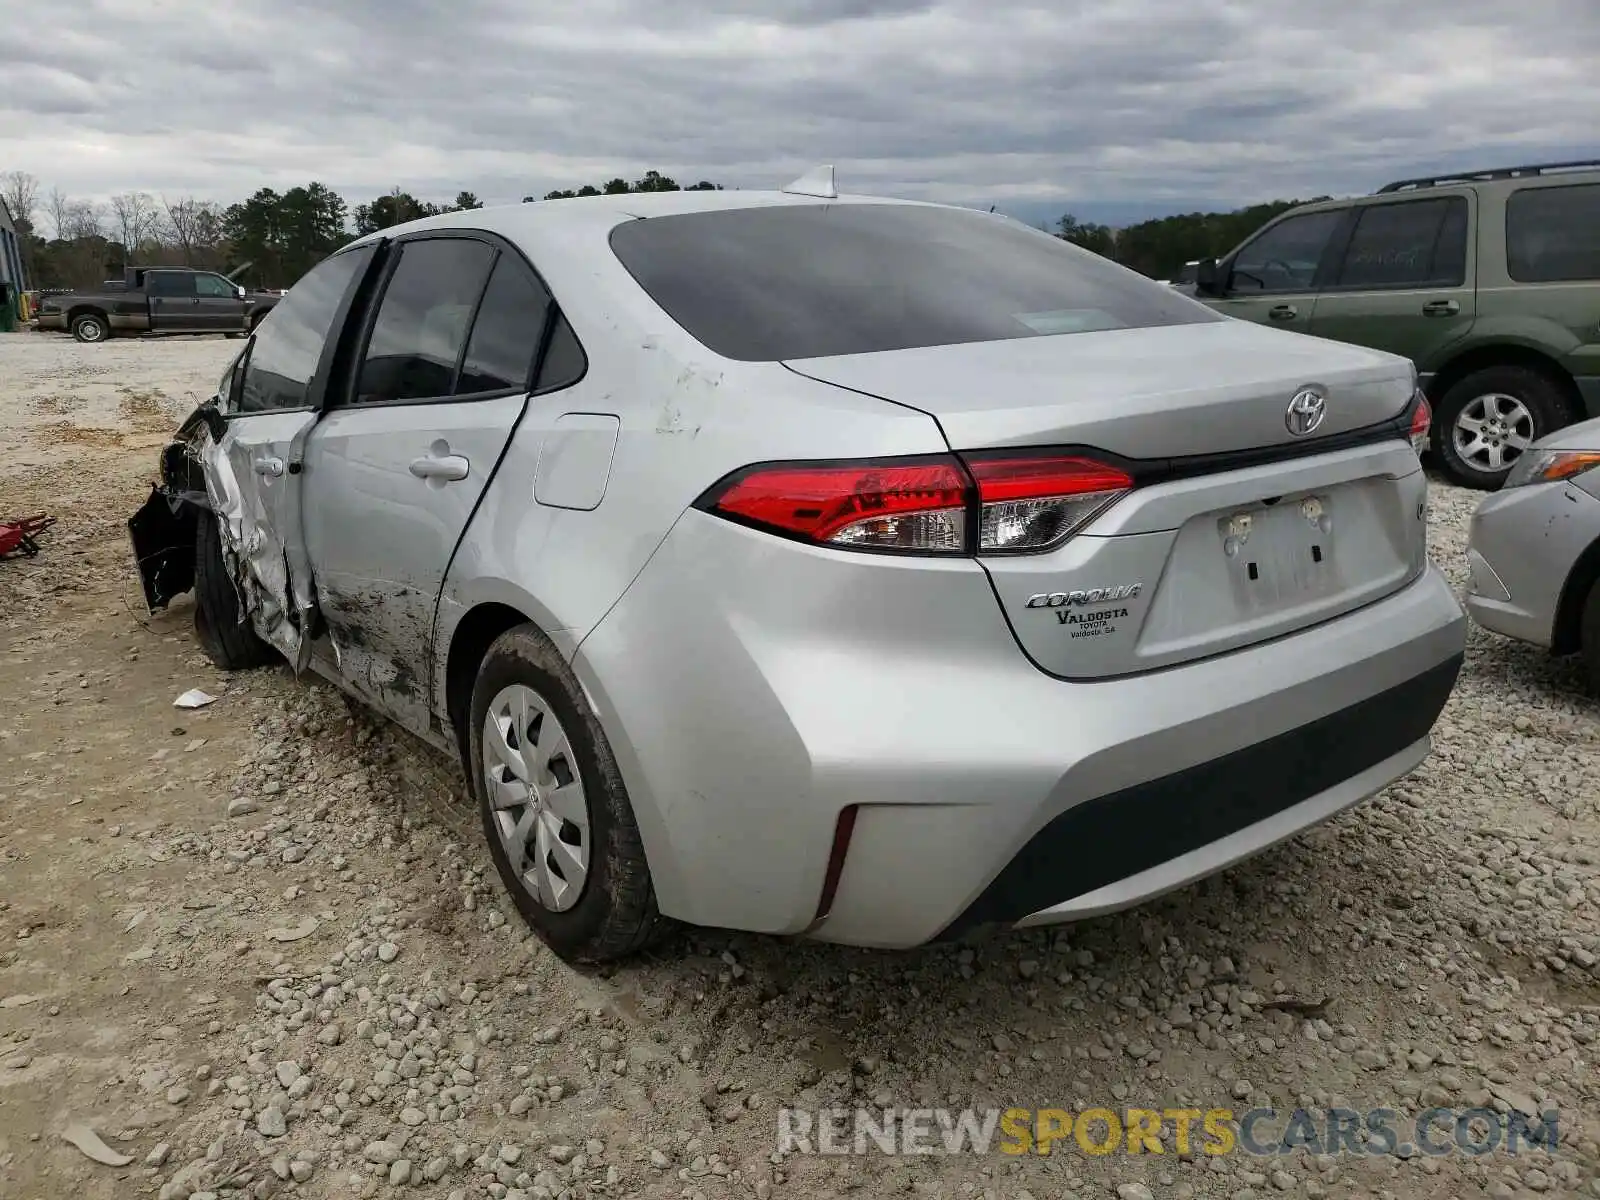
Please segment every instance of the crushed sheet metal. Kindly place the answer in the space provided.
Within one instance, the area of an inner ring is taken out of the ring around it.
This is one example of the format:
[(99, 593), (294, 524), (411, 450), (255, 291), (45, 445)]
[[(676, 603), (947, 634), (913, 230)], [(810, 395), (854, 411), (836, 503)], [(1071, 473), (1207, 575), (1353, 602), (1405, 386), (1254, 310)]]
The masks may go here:
[(281, 543), (271, 534), (270, 518), (263, 508), (257, 491), (240, 487), (237, 467), (245, 452), (234, 449), (234, 435), (231, 426), (217, 443), (206, 429), (201, 431), (197, 445), (208, 495), (221, 532), (224, 559), (241, 597), (242, 616), (247, 616), (257, 634), (296, 664), (300, 659), (301, 639), (299, 626), (291, 617), (289, 572)]

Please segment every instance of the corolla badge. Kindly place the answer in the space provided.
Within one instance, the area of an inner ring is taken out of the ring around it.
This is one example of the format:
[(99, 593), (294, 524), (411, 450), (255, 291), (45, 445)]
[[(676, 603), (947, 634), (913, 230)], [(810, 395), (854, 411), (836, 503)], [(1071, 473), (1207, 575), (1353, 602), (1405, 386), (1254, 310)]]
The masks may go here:
[(1326, 416), (1327, 404), (1326, 394), (1314, 387), (1307, 387), (1298, 391), (1289, 402), (1285, 416), (1286, 426), (1291, 435), (1298, 437), (1309, 435), (1319, 428)]

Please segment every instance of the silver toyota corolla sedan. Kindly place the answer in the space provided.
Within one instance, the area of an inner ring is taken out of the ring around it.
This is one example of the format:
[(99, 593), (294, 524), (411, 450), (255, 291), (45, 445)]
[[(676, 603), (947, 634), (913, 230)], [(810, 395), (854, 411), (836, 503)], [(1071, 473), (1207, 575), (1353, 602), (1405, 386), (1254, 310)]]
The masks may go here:
[(898, 948), (989, 926), (1041, 925), (1119, 909), (1217, 871), (1353, 805), (1419, 765), (1462, 660), (1465, 616), (1425, 550), (1425, 483), (1415, 448), (1429, 417), (1406, 359), (1223, 318), (1176, 292), (1007, 218), (955, 208), (838, 195), (817, 178), (782, 192), (690, 192), (553, 201), (434, 217), (363, 238), (314, 268), (283, 300), (164, 457), (164, 482), (132, 523), (151, 605), (193, 586), (203, 644), (224, 667), (282, 659), (322, 674), (464, 762), (504, 884), (528, 921), (560, 955), (593, 962), (637, 949), (665, 919)]
[(1553, 654), (1583, 653), (1591, 680), (1600, 692), (1600, 514), (1600, 419), (1576, 424), (1543, 439), (1521, 456), (1500, 490), (1482, 501), (1473, 518), (1469, 532), (1467, 609), (1480, 626), (1549, 649)]

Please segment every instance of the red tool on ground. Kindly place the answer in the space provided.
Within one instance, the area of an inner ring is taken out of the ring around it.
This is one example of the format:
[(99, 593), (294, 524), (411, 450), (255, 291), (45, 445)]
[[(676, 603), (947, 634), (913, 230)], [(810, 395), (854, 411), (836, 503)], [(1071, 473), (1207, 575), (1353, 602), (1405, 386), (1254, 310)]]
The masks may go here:
[(39, 550), (36, 536), (56, 523), (56, 518), (41, 514), (0, 522), (0, 559), (16, 554), (29, 557), (37, 555)]

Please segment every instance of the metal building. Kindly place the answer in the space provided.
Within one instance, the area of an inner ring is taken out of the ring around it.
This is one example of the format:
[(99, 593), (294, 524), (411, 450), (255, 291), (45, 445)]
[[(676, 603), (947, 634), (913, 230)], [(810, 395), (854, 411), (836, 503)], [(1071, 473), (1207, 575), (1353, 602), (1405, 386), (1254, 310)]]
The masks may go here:
[(20, 293), (28, 288), (24, 274), (20, 239), (11, 215), (4, 202), (0, 200), (0, 329), (13, 328), (19, 315)]

